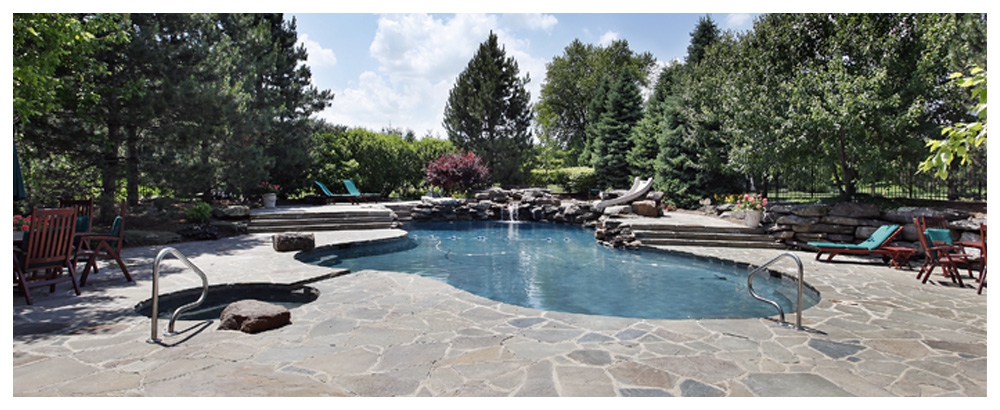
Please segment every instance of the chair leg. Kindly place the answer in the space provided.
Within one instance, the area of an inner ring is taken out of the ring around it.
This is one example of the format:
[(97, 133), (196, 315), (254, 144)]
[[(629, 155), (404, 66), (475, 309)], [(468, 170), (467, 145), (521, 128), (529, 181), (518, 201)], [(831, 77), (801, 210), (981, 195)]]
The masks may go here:
[(982, 288), (985, 287), (986, 283), (986, 277), (987, 271), (985, 267), (984, 267), (979, 276), (979, 284), (977, 288), (977, 294), (981, 294)]
[(18, 281), (18, 288), (22, 291), (24, 295), (26, 300), (26, 304), (31, 305), (33, 304), (27, 284), (24, 273), (15, 265), (15, 276)]
[(75, 272), (75, 267), (71, 263), (67, 268), (70, 278), (74, 288), (75, 293), (78, 297), (81, 294), (80, 287), (77, 280)]
[(132, 278), (129, 273), (125, 264), (117, 253), (114, 256), (127, 281), (130, 282), (134, 282)]

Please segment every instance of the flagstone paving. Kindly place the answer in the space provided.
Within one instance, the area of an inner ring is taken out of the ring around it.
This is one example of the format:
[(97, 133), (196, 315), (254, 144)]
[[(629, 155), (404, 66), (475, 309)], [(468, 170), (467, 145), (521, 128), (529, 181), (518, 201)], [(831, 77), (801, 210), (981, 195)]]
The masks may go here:
[[(137, 283), (126, 283), (118, 270), (103, 265), (102, 273), (92, 276), (80, 297), (61, 284), (53, 295), (39, 287), (36, 305), (25, 306), (23, 296), (13, 296), (13, 396), (619, 396), (642, 397), (675, 396), (704, 397), (739, 396), (987, 396), (987, 295), (940, 280), (921, 285), (912, 271), (891, 269), (874, 261), (845, 258), (843, 263), (817, 263), (809, 252), (792, 252), (803, 261), (806, 282), (821, 293), (822, 302), (802, 313), (805, 332), (776, 324), (774, 318), (719, 320), (646, 320), (549, 312), (508, 305), (476, 296), (434, 280), (405, 273), (362, 271), (310, 283), (322, 293), (316, 301), (292, 309), (292, 324), (255, 335), (216, 329), (218, 322), (177, 322), (181, 335), (163, 338), (163, 344), (146, 343), (151, 336), (150, 319), (134, 313), (133, 306), (151, 296), (151, 263), (159, 248), (127, 248), (123, 254)], [(249, 282), (293, 283), (332, 274), (333, 270), (297, 262), (294, 253), (274, 252), (268, 235), (248, 235), (214, 241), (181, 243), (174, 246), (207, 274), (211, 284)], [(668, 250), (759, 265), (781, 254), (778, 250), (677, 247)], [(160, 290), (164, 293), (200, 286), (199, 278), (169, 256), (161, 266)], [(397, 238), (406, 233), (398, 230), (315, 232), (317, 245)], [(775, 269), (792, 275), (794, 263), (773, 264)]]

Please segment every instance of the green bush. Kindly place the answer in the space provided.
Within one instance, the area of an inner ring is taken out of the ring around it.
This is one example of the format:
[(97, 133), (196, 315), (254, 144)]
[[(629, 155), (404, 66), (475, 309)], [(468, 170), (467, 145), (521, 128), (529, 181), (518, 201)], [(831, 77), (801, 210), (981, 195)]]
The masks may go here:
[(579, 193), (583, 193), (592, 188), (597, 188), (597, 179), (593, 169), (589, 167), (570, 167), (566, 168), (559, 168), (551, 170), (535, 169), (531, 171), (528, 182), (532, 185), (558, 185), (567, 193), (574, 194)]
[(210, 205), (207, 203), (199, 201), (186, 211), (186, 215), (189, 222), (198, 223), (203, 223), (208, 221), (212, 209)]

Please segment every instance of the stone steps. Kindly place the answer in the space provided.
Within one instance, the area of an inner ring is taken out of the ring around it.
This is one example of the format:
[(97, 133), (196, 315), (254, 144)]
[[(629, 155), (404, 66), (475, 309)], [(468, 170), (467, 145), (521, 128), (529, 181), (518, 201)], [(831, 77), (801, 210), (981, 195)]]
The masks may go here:
[(688, 246), (781, 249), (788, 248), (783, 243), (767, 234), (763, 229), (738, 226), (673, 225), (636, 222), (622, 224), (629, 226), (636, 238), (645, 246)]
[(248, 233), (271, 233), (321, 231), (387, 229), (392, 228), (395, 224), (392, 210), (374, 208), (373, 209), (356, 211), (354, 210), (334, 212), (300, 212), (268, 213), (252, 214), (247, 229)]

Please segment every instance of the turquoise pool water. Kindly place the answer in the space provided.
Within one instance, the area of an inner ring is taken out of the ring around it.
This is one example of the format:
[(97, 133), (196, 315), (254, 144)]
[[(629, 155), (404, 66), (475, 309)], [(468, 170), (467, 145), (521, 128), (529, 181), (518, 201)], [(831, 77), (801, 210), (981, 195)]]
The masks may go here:
[[(655, 319), (748, 318), (777, 316), (774, 307), (752, 298), (747, 290), (747, 267), (728, 262), (655, 251), (628, 251), (606, 248), (597, 244), (591, 230), (571, 226), (539, 223), (471, 222), (432, 222), (407, 224), (408, 237), (400, 241), (332, 250), (317, 250), (299, 258), (306, 262), (356, 271), (367, 269), (412, 273), (439, 280), (477, 295), (504, 303), (543, 310), (598, 315)], [(760, 273), (754, 279), (754, 289), (758, 294), (778, 302), (787, 314), (794, 312), (797, 286), (794, 280)], [(816, 291), (806, 288), (802, 309), (815, 305), (820, 298)]]

